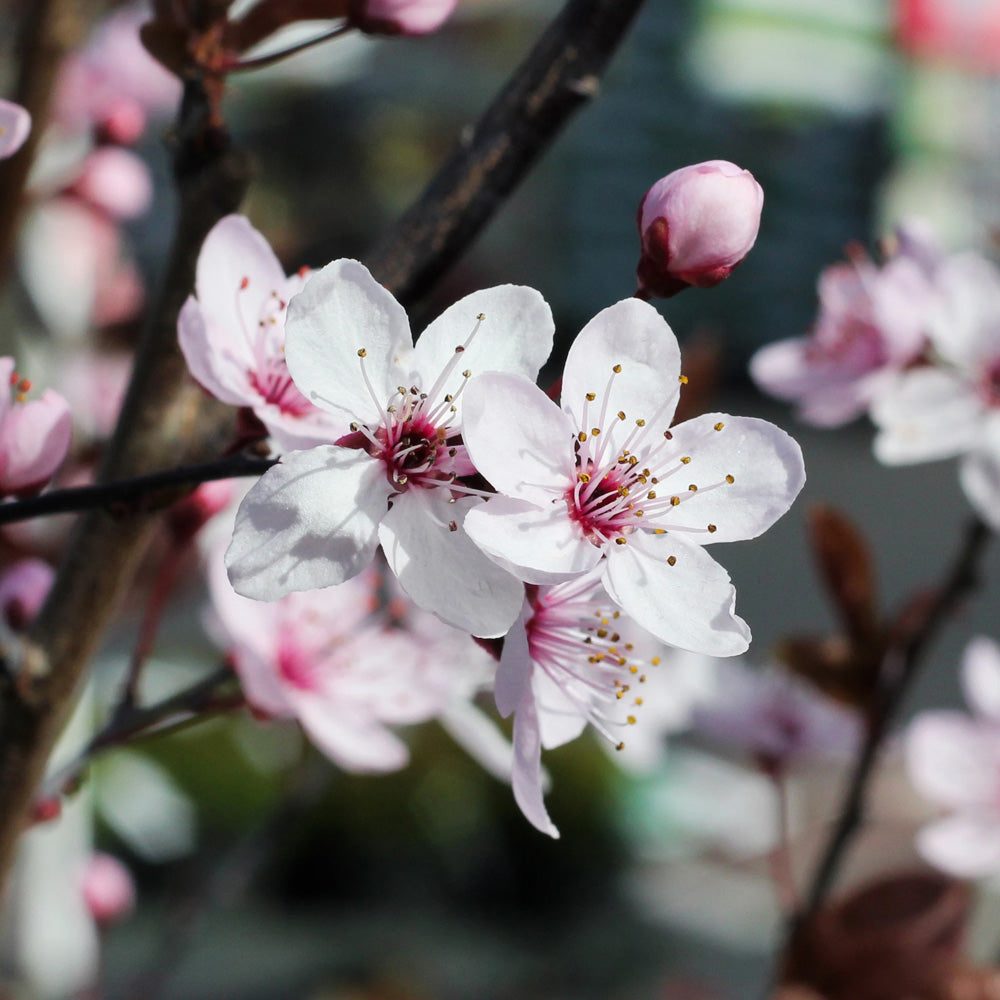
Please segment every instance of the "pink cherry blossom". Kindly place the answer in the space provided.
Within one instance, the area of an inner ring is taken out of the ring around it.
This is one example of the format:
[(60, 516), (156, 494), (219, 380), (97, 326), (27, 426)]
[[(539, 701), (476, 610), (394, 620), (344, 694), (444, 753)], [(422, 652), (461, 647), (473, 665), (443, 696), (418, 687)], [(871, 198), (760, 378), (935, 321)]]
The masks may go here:
[(196, 273), (196, 294), (188, 298), (179, 314), (178, 333), (181, 349), (195, 379), (217, 398), (233, 406), (249, 407), (282, 449), (305, 448), (335, 439), (347, 430), (346, 422), (337, 422), (302, 395), (293, 382), (285, 361), (285, 319), (289, 300), (304, 287), (309, 272), (304, 269), (288, 278), (264, 237), (243, 216), (231, 215), (221, 220), (208, 234), (199, 256)]
[(25, 558), (6, 568), (0, 578), (0, 614), (9, 626), (16, 630), (23, 630), (36, 616), (47, 596), (55, 577), (55, 572), (50, 564), (38, 558)]
[(799, 757), (817, 755), (850, 755), (858, 744), (861, 734), (861, 722), (857, 714), (829, 700), (814, 688), (790, 675), (775, 669), (754, 669), (739, 661), (717, 661), (713, 668), (714, 689), (695, 706), (692, 715), (692, 729), (720, 743), (737, 748), (751, 755), (767, 770), (779, 771)]
[(961, 480), (968, 498), (987, 522), (1000, 529), (1000, 306), (1000, 270), (988, 260), (972, 253), (949, 257), (940, 267), (936, 279), (938, 298), (928, 316), (929, 335), (935, 363), (913, 368), (898, 377), (873, 405), (871, 415), (879, 431), (874, 443), (875, 455), (885, 464), (908, 464), (962, 455)]
[(839, 426), (861, 415), (888, 389), (899, 372), (915, 361), (925, 349), (929, 332), (927, 318), (937, 296), (933, 277), (941, 256), (919, 224), (911, 224), (898, 230), (895, 253), (880, 267), (861, 253), (848, 262), (827, 267), (819, 281), (820, 312), (810, 335), (776, 342), (758, 351), (751, 362), (751, 375), (761, 389), (777, 397), (797, 404), (799, 417), (812, 425)]
[(464, 532), (466, 515), (483, 504), (481, 491), (459, 481), (475, 471), (461, 439), (464, 391), (486, 372), (506, 372), (533, 379), (552, 348), (553, 324), (550, 310), (537, 291), (519, 286), (502, 286), (473, 293), (451, 306), (428, 327), (414, 348), (405, 311), (359, 262), (341, 259), (321, 270), (291, 302), (287, 326), (287, 363), (300, 393), (351, 426), (351, 432), (334, 444), (288, 454), (253, 487), (240, 508), (227, 561), (236, 591), (261, 600), (273, 600), (291, 591), (331, 586), (355, 575), (371, 563), (379, 543), (402, 588), (415, 603), (453, 625), (480, 636), (502, 636), (517, 615), (522, 599), (521, 583), (483, 554)]
[(1000, 645), (986, 637), (977, 637), (968, 644), (962, 661), (962, 678), (965, 697), (973, 712), (971, 716), (958, 711), (932, 711), (920, 713), (907, 730), (905, 746), (907, 763), (912, 783), (922, 795), (943, 807), (950, 814), (924, 827), (918, 834), (916, 844), (921, 854), (937, 867), (957, 877), (977, 877), (1000, 871)]
[(643, 297), (670, 296), (690, 286), (711, 287), (725, 279), (750, 251), (757, 237), (763, 201), (763, 191), (750, 172), (724, 160), (713, 160), (678, 169), (653, 184), (644, 197), (639, 210), (639, 225), (642, 253), (638, 269), (639, 289)]
[(15, 372), (13, 358), (0, 358), (0, 384), (5, 383), (10, 387), (8, 391), (0, 393), (0, 495), (27, 495), (38, 491), (45, 485), (62, 463), (69, 448), (72, 432), (72, 421), (67, 403), (59, 394), (50, 389), (45, 389), (40, 398), (29, 400), (30, 383)]
[(555, 838), (559, 835), (544, 806), (541, 749), (557, 747), (579, 736), (588, 722), (618, 750), (627, 750), (621, 734), (635, 723), (644, 699), (640, 694), (648, 672), (658, 668), (659, 657), (646, 661), (636, 658), (628, 633), (631, 623), (612, 606), (603, 589), (599, 572), (592, 571), (579, 579), (555, 585), (530, 588), (519, 617), (505, 639), (495, 682), (496, 707), (504, 718), (514, 713), (513, 739), (514, 757), (512, 783), (515, 799), (527, 819), (539, 830)]
[(437, 683), (421, 647), (402, 631), (387, 628), (370, 616), (377, 606), (377, 575), (372, 572), (359, 575), (339, 586), (320, 591), (297, 592), (265, 605), (240, 596), (232, 590), (221, 558), (213, 558), (209, 570), (210, 594), (222, 635), (251, 707), (272, 718), (296, 718), (312, 742), (327, 756), (345, 770), (372, 773), (398, 769), (408, 762), (408, 748), (390, 727), (424, 721), (435, 716), (450, 696), (445, 684)]
[(16, 103), (0, 99), (0, 160), (9, 157), (16, 153), (26, 140), (31, 128), (31, 117), (28, 111)]
[(92, 855), (86, 866), (81, 881), (81, 889), (86, 906), (97, 926), (106, 927), (128, 916), (134, 910), (136, 899), (136, 888), (129, 869), (118, 859), (110, 855), (98, 852)]
[(679, 347), (669, 327), (650, 304), (631, 298), (602, 311), (584, 328), (569, 351), (562, 386), (562, 410), (526, 379), (506, 374), (484, 374), (470, 383), (465, 395), (464, 439), (474, 464), (500, 494), (468, 513), (465, 530), (485, 552), (529, 583), (556, 583), (584, 573), (601, 564), (607, 593), (628, 615), (657, 638), (672, 645), (713, 655), (733, 655), (748, 648), (749, 628), (734, 612), (735, 592), (726, 573), (703, 548), (707, 543), (756, 537), (787, 510), (805, 480), (800, 447), (781, 430), (762, 420), (711, 413), (670, 428), (681, 378)]
[(452, 15), (458, 0), (350, 0), (349, 21), (364, 32), (375, 34), (404, 35), (420, 35), (436, 31)]
[(118, 219), (129, 219), (142, 215), (151, 205), (153, 190), (149, 169), (141, 159), (129, 151), (115, 146), (102, 146), (90, 153), (84, 161), (80, 175), (72, 188), (75, 193), (111, 216)]

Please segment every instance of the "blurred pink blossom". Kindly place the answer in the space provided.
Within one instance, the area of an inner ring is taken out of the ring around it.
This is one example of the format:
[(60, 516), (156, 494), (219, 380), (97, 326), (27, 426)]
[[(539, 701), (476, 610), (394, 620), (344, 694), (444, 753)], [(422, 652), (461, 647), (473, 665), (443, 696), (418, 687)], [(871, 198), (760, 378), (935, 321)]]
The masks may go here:
[(918, 223), (899, 228), (895, 252), (881, 267), (859, 252), (849, 262), (830, 265), (819, 278), (820, 311), (810, 335), (780, 341), (758, 350), (751, 363), (751, 374), (759, 388), (777, 397), (797, 404), (799, 418), (811, 424), (830, 427), (844, 424), (865, 412), (889, 388), (897, 374), (918, 359), (926, 346), (928, 333), (927, 317), (935, 301), (935, 271), (941, 255)]
[(87, 909), (98, 926), (107, 927), (130, 915), (136, 904), (136, 889), (130, 871), (120, 860), (108, 854), (97, 852), (90, 857), (81, 879), (81, 889)]
[(30, 383), (15, 372), (13, 358), (0, 358), (0, 384), (5, 383), (11, 388), (0, 393), (0, 495), (29, 495), (40, 490), (49, 480), (66, 457), (72, 434), (72, 421), (68, 405), (59, 394), (47, 388), (38, 399), (28, 400), (27, 395), (31, 388)]
[(116, 219), (131, 219), (143, 214), (150, 206), (153, 194), (152, 182), (148, 168), (144, 162), (132, 152), (117, 146), (101, 146), (90, 153), (84, 161), (81, 174), (73, 186), (73, 192)]
[(935, 866), (957, 877), (977, 877), (1000, 871), (1000, 646), (989, 638), (977, 637), (967, 645), (962, 662), (962, 680), (965, 697), (973, 713), (939, 710), (920, 713), (909, 726), (905, 743), (906, 759), (912, 783), (922, 795), (943, 807), (950, 814), (920, 829), (915, 844), (922, 855)]
[(0, 159), (7, 158), (17, 152), (23, 144), (29, 134), (31, 126), (31, 117), (27, 110), (15, 103), (0, 99)]
[(716, 741), (752, 755), (768, 771), (779, 772), (796, 758), (814, 755), (847, 755), (856, 747), (861, 735), (860, 719), (857, 714), (830, 700), (805, 682), (775, 669), (754, 669), (738, 661), (719, 661), (715, 664), (714, 691), (694, 707), (692, 718), (693, 729)]
[(420, 35), (436, 31), (452, 15), (458, 0), (350, 0), (349, 21), (364, 32), (375, 34), (387, 34)]
[(644, 297), (669, 297), (689, 286), (708, 287), (721, 283), (746, 256), (756, 241), (763, 202), (763, 191), (750, 172), (724, 160), (712, 160), (678, 169), (653, 184), (644, 197), (639, 209), (639, 227), (642, 251), (638, 267), (639, 293)]
[(9, 626), (16, 630), (23, 630), (36, 616), (48, 594), (55, 576), (55, 571), (49, 563), (37, 558), (25, 558), (7, 567), (0, 578), (0, 613)]

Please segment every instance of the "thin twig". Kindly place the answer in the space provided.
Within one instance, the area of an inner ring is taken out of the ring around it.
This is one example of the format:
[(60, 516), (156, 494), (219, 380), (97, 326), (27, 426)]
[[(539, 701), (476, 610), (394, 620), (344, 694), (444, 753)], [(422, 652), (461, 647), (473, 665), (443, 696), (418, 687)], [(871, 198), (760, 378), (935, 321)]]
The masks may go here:
[(800, 925), (817, 911), (827, 896), (844, 856), (864, 816), (869, 782), (878, 759), (882, 744), (921, 665), (928, 646), (958, 606), (978, 585), (979, 565), (991, 535), (990, 529), (977, 518), (966, 529), (962, 544), (942, 584), (932, 596), (922, 615), (919, 627), (910, 631), (889, 647), (880, 670), (880, 685), (869, 713), (866, 735), (847, 788), (841, 811), (813, 879), (804, 909), (798, 913), (793, 926)]
[[(102, 508), (112, 513), (132, 512), (139, 505), (145, 510), (157, 509), (177, 499), (177, 490), (216, 480), (260, 475), (277, 463), (279, 459), (239, 453), (214, 461), (178, 467), (114, 482), (56, 490), (39, 496), (0, 504), (0, 525), (42, 516)], [(168, 497), (157, 500), (157, 495), (168, 489), (173, 491)]]

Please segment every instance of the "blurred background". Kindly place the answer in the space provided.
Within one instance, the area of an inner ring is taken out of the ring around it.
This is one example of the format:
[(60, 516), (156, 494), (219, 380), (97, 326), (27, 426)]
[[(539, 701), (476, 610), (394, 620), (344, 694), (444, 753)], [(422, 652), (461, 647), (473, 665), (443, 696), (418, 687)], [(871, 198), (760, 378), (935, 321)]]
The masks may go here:
[[(31, 985), (9, 995), (336, 1000), (637, 1000), (764, 996), (783, 928), (767, 861), (776, 839), (774, 789), (745, 759), (682, 731), (661, 740), (642, 766), (630, 766), (586, 738), (545, 756), (554, 783), (547, 802), (563, 838), (553, 843), (526, 824), (509, 794), (432, 723), (411, 732), (412, 764), (399, 774), (374, 778), (341, 774), (310, 749), (292, 724), (262, 724), (242, 713), (102, 759), (59, 821), (28, 834), (7, 939), (7, 967)], [(767, 417), (802, 443), (809, 481), (795, 508), (766, 537), (715, 551), (737, 584), (738, 611), (754, 629), (750, 660), (763, 666), (785, 635), (828, 632), (835, 626), (815, 574), (802, 520), (811, 503), (832, 503), (854, 519), (871, 543), (886, 607), (895, 609), (912, 587), (939, 577), (970, 514), (951, 462), (889, 470), (874, 462), (866, 422), (828, 433), (794, 424), (790, 410), (758, 395), (745, 373), (750, 354), (765, 342), (806, 332), (816, 311), (816, 276), (855, 240), (872, 251), (898, 221), (916, 215), (929, 221), (945, 248), (992, 250), (1000, 212), (1000, 1), (988, 0), (649, 0), (601, 89), (434, 295), (426, 316), (474, 288), (511, 281), (539, 288), (555, 311), (561, 355), (587, 318), (635, 289), (637, 205), (652, 181), (685, 164), (721, 157), (751, 170), (766, 192), (757, 247), (724, 285), (657, 304), (690, 356), (699, 407)], [(225, 108), (234, 136), (253, 154), (257, 173), (244, 209), (289, 269), (365, 254), (421, 190), (467, 123), (475, 119), (561, 5), (550, 0), (460, 0), (457, 14), (440, 33), (419, 40), (343, 38), (260, 72), (233, 77)], [(150, 204), (117, 222), (114, 256), (139, 288), (133, 309), (100, 315), (97, 271), (58, 253), (75, 206), (57, 205), (58, 161), (40, 177), (19, 250), (20, 275), (2, 298), (3, 351), (33, 359), (35, 376), (77, 366), (84, 341), (100, 344), (106, 360), (133, 341), (143, 292), (156, 284), (169, 242), (173, 203), (163, 137), (170, 121), (170, 96), (150, 104), (151, 125), (131, 147), (152, 172)], [(72, 992), (54, 968), (93, 961), (94, 947), (66, 899), (68, 865), (93, 843), (127, 861), (138, 885), (137, 911), (101, 937), (100, 987)], [(926, 816), (890, 747), (871, 819), (851, 855), (843, 884), (915, 863), (912, 833)], [(959, 704), (955, 665), (969, 635), (999, 635), (1000, 556), (991, 553), (981, 589), (936, 647), (910, 707)], [(845, 769), (842, 758), (804, 763), (790, 777), (794, 867), (803, 877), (822, 841)], [(156, 646), (151, 682), (168, 691), (218, 656), (200, 628), (203, 585), (192, 575)], [(77, 726), (109, 698), (136, 636), (135, 607), (107, 643)], [(1000, 931), (996, 888), (980, 887), (970, 947), (978, 958), (994, 958)], [(33, 531), (7, 538), (12, 549), (58, 545)]]

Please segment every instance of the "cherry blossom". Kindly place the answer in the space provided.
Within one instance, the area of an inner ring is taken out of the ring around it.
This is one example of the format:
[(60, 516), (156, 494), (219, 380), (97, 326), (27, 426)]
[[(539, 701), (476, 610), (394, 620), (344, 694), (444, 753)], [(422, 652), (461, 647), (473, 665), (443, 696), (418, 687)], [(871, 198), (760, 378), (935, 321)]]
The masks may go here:
[(930, 340), (936, 363), (913, 368), (900, 376), (873, 405), (871, 415), (879, 430), (874, 443), (876, 458), (888, 464), (907, 464), (964, 455), (960, 476), (967, 496), (986, 521), (1000, 528), (1000, 337), (1000, 272), (991, 262), (973, 253), (949, 257), (941, 266), (936, 279), (940, 297), (928, 318)]
[(484, 374), (469, 384), (465, 400), (464, 441), (477, 468), (501, 494), (468, 513), (465, 530), (485, 552), (525, 580), (537, 584), (565, 581), (603, 564), (603, 583), (612, 599), (643, 628), (670, 645), (714, 655), (733, 655), (747, 649), (750, 629), (734, 612), (735, 592), (726, 573), (703, 548), (706, 543), (756, 537), (787, 510), (805, 480), (800, 447), (781, 430), (762, 420), (711, 413), (670, 428), (681, 378), (679, 347), (668, 325), (649, 304), (632, 298), (605, 309), (583, 329), (568, 354), (562, 388), (562, 410), (527, 380), (506, 374)]
[(452, 15), (458, 0), (350, 0), (349, 19), (359, 29), (368, 33), (383, 34), (421, 35), (435, 31)]
[(31, 383), (15, 371), (13, 358), (0, 358), (0, 380), (11, 388), (6, 392), (0, 392), (0, 495), (27, 495), (38, 491), (45, 485), (62, 463), (68, 451), (72, 433), (72, 421), (67, 403), (59, 394), (47, 388), (38, 399), (28, 400)]
[(55, 576), (55, 571), (49, 563), (37, 558), (24, 558), (7, 567), (0, 576), (0, 616), (12, 629), (21, 630), (26, 628), (35, 617), (47, 597)]
[(81, 889), (85, 904), (98, 927), (106, 927), (128, 916), (134, 910), (136, 899), (136, 888), (129, 869), (118, 859), (106, 853), (95, 852), (88, 861), (81, 879)]
[(308, 270), (287, 277), (265, 238), (243, 216), (231, 215), (221, 220), (207, 236), (198, 259), (196, 274), (196, 294), (187, 299), (178, 318), (178, 335), (181, 348), (194, 378), (217, 398), (233, 406), (249, 407), (282, 449), (304, 448), (335, 439), (346, 431), (346, 422), (336, 422), (302, 395), (293, 382), (285, 361), (285, 318), (289, 300), (305, 286)]
[(391, 631), (368, 619), (376, 606), (376, 575), (366, 573), (331, 589), (289, 594), (280, 600), (264, 604), (238, 596), (230, 585), (221, 559), (212, 559), (209, 570), (210, 593), (222, 636), (251, 707), (268, 717), (297, 719), (313, 743), (342, 769), (360, 772), (385, 772), (405, 766), (409, 755), (405, 744), (389, 726), (424, 721), (437, 713), (441, 692), (424, 682), (423, 659), (417, 646), (401, 633)]
[(688, 287), (711, 287), (723, 281), (746, 256), (754, 244), (758, 233), (764, 192), (751, 173), (725, 160), (713, 160), (680, 168), (653, 184), (644, 197), (639, 209), (639, 225), (642, 253), (638, 269), (639, 289), (643, 297), (672, 295)]
[(325, 587), (345, 581), (370, 565), (379, 544), (403, 589), (415, 603), (453, 625), (480, 636), (501, 636), (515, 619), (522, 600), (521, 583), (483, 554), (464, 532), (465, 517), (484, 503), (480, 491), (459, 481), (475, 471), (461, 438), (464, 393), (474, 374), (498, 371), (533, 379), (550, 351), (554, 329), (550, 310), (537, 291), (519, 286), (502, 286), (473, 293), (453, 305), (433, 322), (413, 348), (405, 311), (360, 263), (341, 259), (322, 269), (290, 304), (287, 325), (287, 361), (299, 392), (352, 427), (336, 444), (291, 453), (261, 478), (241, 504), (227, 561), (236, 591), (259, 600), (273, 600), (291, 591)]
[(976, 877), (1000, 871), (1000, 646), (993, 640), (978, 636), (967, 645), (962, 664), (962, 680), (966, 700), (973, 712), (972, 716), (958, 711), (930, 711), (919, 714), (908, 729), (905, 742), (906, 758), (911, 780), (921, 794), (942, 806), (950, 814), (924, 827), (917, 835), (916, 847), (930, 863), (958, 877)]
[(596, 570), (577, 579), (552, 586), (530, 587), (518, 619), (505, 638), (495, 683), (495, 699), (502, 717), (514, 714), (513, 738), (514, 754), (512, 785), (515, 799), (527, 819), (540, 831), (556, 838), (560, 835), (545, 809), (541, 750), (555, 748), (579, 736), (588, 723), (620, 751), (627, 748), (621, 733), (634, 724), (645, 697), (639, 694), (647, 671), (658, 669), (658, 656), (647, 662), (632, 656), (636, 648), (627, 635), (631, 624), (609, 601)]
[(0, 159), (9, 157), (16, 153), (26, 140), (31, 128), (31, 117), (28, 111), (16, 103), (0, 99)]
[(796, 758), (814, 755), (848, 755), (857, 747), (861, 734), (861, 724), (857, 714), (830, 700), (808, 684), (776, 669), (754, 669), (739, 661), (716, 661), (713, 666), (714, 689), (693, 708), (692, 728), (714, 740), (738, 748), (751, 755), (768, 771), (778, 773)]
[(936, 299), (934, 275), (941, 256), (919, 223), (911, 223), (898, 230), (895, 253), (880, 267), (859, 251), (850, 261), (833, 265), (824, 271), (819, 282), (820, 312), (809, 336), (783, 340), (760, 349), (751, 361), (751, 375), (761, 389), (777, 397), (797, 404), (799, 417), (810, 424), (830, 427), (842, 425), (865, 412), (891, 385), (898, 373), (915, 361), (926, 347), (928, 332), (927, 317)]

